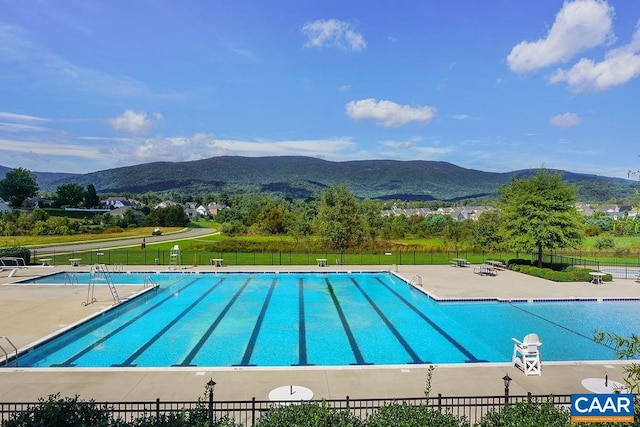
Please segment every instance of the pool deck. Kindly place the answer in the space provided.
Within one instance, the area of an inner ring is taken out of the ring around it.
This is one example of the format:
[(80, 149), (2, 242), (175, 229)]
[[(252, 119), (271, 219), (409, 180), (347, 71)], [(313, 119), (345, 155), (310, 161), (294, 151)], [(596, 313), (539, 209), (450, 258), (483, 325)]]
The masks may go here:
[[(154, 399), (192, 401), (204, 395), (206, 382), (212, 377), (217, 383), (215, 391), (215, 400), (266, 400), (271, 389), (293, 384), (307, 387), (313, 391), (315, 399), (406, 397), (424, 397), (428, 365), (399, 365), (393, 366), (252, 368), (248, 367), (210, 368), (205, 367), (156, 369), (152, 368), (104, 369), (0, 368), (0, 402), (30, 402), (55, 393), (100, 401), (150, 401)], [(36, 266), (20, 270), (11, 278), (0, 272), (0, 336), (7, 336), (20, 349), (88, 316), (110, 307), (113, 301), (105, 285), (94, 288), (97, 302), (84, 306), (87, 296), (87, 286), (11, 285), (15, 281), (63, 271), (89, 271), (89, 266)], [(439, 299), (494, 298), (511, 300), (518, 299), (640, 298), (640, 285), (634, 281), (620, 279), (600, 285), (586, 283), (556, 283), (510, 271), (501, 271), (495, 277), (475, 275), (472, 267), (428, 266), (402, 266), (397, 266), (397, 273), (410, 281), (417, 274), (422, 278), (422, 290)], [(498, 363), (437, 365), (433, 375), (431, 395), (456, 396), (501, 396), (504, 392), (502, 378), (507, 372), (513, 380), (510, 389), (512, 395), (527, 394), (555, 394), (588, 393), (581, 383), (584, 378), (600, 378), (623, 382), (623, 361), (591, 362), (545, 362), (543, 342), (542, 376), (528, 377), (509, 363)], [(338, 271), (389, 271), (389, 266), (350, 266), (344, 265), (321, 267), (314, 266), (182, 267), (185, 271), (205, 272)], [(126, 271), (168, 271), (166, 266), (125, 266)], [(138, 287), (118, 287), (121, 299), (143, 289)]]

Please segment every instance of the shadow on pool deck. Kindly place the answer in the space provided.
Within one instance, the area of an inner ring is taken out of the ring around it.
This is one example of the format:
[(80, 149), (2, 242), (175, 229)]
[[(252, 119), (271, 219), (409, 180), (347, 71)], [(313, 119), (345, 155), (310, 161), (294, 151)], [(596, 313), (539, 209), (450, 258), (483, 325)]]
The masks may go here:
[[(370, 398), (379, 397), (423, 397), (428, 366), (424, 365), (396, 366), (269, 368), (166, 368), (94, 369), (0, 368), (0, 402), (31, 401), (56, 393), (101, 401), (168, 400), (193, 400), (203, 396), (206, 382), (212, 377), (216, 380), (216, 400), (266, 400), (269, 391), (278, 386), (293, 384), (305, 386), (314, 391), (314, 399)], [(85, 306), (87, 286), (16, 286), (8, 284), (27, 278), (63, 271), (88, 271), (89, 267), (49, 266), (20, 270), (14, 278), (0, 277), (0, 334), (8, 337), (19, 347), (24, 347), (111, 305), (113, 301), (106, 287), (96, 287), (96, 303)], [(640, 285), (631, 280), (617, 280), (599, 286), (588, 283), (555, 283), (509, 271), (500, 271), (496, 277), (473, 274), (473, 268), (442, 266), (398, 266), (398, 274), (409, 280), (418, 274), (422, 279), (422, 289), (435, 297), (443, 299), (478, 298), (521, 299), (634, 298), (640, 298)], [(588, 392), (581, 384), (582, 379), (594, 377), (622, 381), (624, 374), (622, 361), (546, 363), (543, 352), (542, 377), (527, 377), (509, 363), (496, 363), (465, 365), (436, 365), (432, 383), (432, 395), (440, 393), (445, 396), (502, 395), (504, 391), (502, 378), (507, 372), (514, 380), (511, 385), (511, 394), (563, 394)], [(390, 268), (377, 266), (332, 266), (320, 268), (315, 266), (184, 267), (185, 271), (219, 272), (250, 271), (381, 271)], [(166, 266), (128, 266), (128, 271), (166, 271)], [(117, 287), (121, 297), (140, 291), (142, 287)]]

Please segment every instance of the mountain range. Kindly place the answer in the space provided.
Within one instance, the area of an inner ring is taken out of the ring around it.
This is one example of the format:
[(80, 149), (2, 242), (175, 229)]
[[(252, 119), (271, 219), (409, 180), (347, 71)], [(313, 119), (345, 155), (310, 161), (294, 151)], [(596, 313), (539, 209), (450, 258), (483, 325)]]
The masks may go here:
[[(221, 156), (196, 161), (178, 162), (157, 162), (117, 168), (84, 174), (34, 172), (41, 192), (55, 192), (57, 186), (66, 183), (76, 183), (85, 187), (92, 183), (99, 193), (112, 193), (179, 192), (187, 194), (214, 193), (264, 193), (269, 195), (296, 199), (317, 197), (323, 189), (334, 184), (345, 184), (356, 197), (407, 200), (434, 200), (457, 201), (468, 199), (489, 198), (496, 196), (500, 185), (507, 184), (511, 178), (522, 178), (537, 173), (537, 168), (500, 173), (487, 172), (464, 168), (446, 162), (424, 161), (370, 160), (335, 162), (309, 157), (286, 156), (259, 157)], [(632, 196), (640, 187), (639, 181), (563, 171), (558, 171), (566, 182), (579, 187), (578, 199), (585, 202), (603, 202)], [(0, 177), (4, 177), (9, 168), (0, 165)]]

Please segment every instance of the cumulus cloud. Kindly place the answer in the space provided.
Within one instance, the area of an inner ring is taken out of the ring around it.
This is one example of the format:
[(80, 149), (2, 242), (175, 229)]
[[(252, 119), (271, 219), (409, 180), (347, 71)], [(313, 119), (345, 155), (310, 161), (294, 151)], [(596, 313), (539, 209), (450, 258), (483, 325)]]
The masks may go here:
[(608, 51), (603, 61), (597, 63), (590, 59), (584, 57), (568, 70), (559, 69), (549, 78), (552, 83), (566, 82), (572, 92), (592, 92), (603, 91), (615, 86), (623, 84), (640, 75), (640, 39), (640, 27), (638, 27), (630, 43), (622, 47)]
[(137, 134), (144, 134), (149, 132), (157, 121), (162, 119), (162, 115), (158, 113), (154, 113), (150, 119), (145, 112), (139, 113), (132, 110), (125, 110), (123, 114), (112, 119), (108, 119), (108, 123), (117, 131), (122, 131)]
[(404, 125), (411, 122), (428, 123), (432, 120), (436, 113), (436, 108), (429, 106), (420, 106), (414, 107), (406, 105), (401, 105), (391, 101), (383, 100), (378, 101), (374, 99), (370, 98), (350, 102), (346, 104), (346, 113), (351, 119), (358, 120), (372, 120), (385, 127), (396, 127)]
[(546, 37), (533, 42), (523, 41), (513, 48), (507, 58), (507, 62), (511, 70), (518, 73), (534, 71), (561, 62), (566, 62), (582, 51), (601, 45), (613, 40), (612, 26), (613, 8), (602, 0), (576, 0), (572, 2), (565, 2), (556, 16), (555, 20)]
[(567, 113), (557, 115), (551, 118), (550, 122), (553, 126), (565, 128), (573, 127), (578, 125), (582, 122), (582, 118), (578, 115), (574, 113), (567, 112)]
[(366, 42), (362, 34), (355, 31), (353, 25), (349, 23), (335, 19), (330, 19), (326, 20), (318, 20), (305, 24), (302, 28), (302, 32), (308, 37), (304, 47), (320, 48), (325, 47), (331, 47), (354, 51), (361, 51), (366, 49)]

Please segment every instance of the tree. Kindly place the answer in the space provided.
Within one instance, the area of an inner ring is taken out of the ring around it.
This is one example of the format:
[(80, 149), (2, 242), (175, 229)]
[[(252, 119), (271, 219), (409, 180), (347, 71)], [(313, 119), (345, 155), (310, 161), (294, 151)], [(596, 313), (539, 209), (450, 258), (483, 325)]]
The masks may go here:
[(363, 242), (364, 236), (364, 226), (363, 221), (358, 212), (358, 204), (357, 200), (348, 190), (345, 184), (340, 185), (335, 185), (327, 189), (322, 192), (318, 207), (318, 214), (316, 218), (316, 230), (326, 245), (336, 250), (342, 251), (359, 246)]
[(66, 183), (68, 184), (63, 184), (57, 187), (54, 197), (55, 202), (58, 207), (64, 207), (62, 206), (73, 207), (79, 207), (84, 199), (84, 191), (83, 187), (79, 184), (73, 183)]
[(500, 250), (502, 243), (502, 238), (499, 233), (501, 221), (501, 213), (499, 210), (493, 209), (480, 214), (479, 218), (473, 226), (472, 231), (472, 235), (474, 246), (490, 250)]
[(36, 182), (36, 178), (34, 174), (28, 170), (23, 168), (16, 168), (6, 173), (5, 178), (0, 181), (0, 197), (10, 202), (11, 206), (16, 207), (21, 206), (25, 199), (31, 197), (36, 196), (39, 188)]
[(84, 208), (97, 208), (100, 204), (100, 199), (97, 193), (95, 186), (92, 184), (88, 184), (86, 190), (84, 194)]
[(564, 183), (558, 173), (549, 173), (543, 168), (536, 175), (526, 179), (517, 179), (513, 178), (509, 184), (500, 187), (498, 206), (502, 212), (502, 222), (500, 230), (506, 244), (516, 250), (529, 251), (537, 250), (538, 255), (538, 267), (542, 266), (543, 249), (551, 250), (556, 248), (575, 247), (582, 241), (582, 223), (575, 207), (577, 188)]

